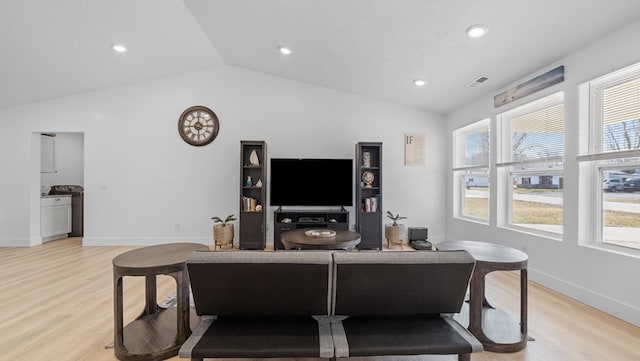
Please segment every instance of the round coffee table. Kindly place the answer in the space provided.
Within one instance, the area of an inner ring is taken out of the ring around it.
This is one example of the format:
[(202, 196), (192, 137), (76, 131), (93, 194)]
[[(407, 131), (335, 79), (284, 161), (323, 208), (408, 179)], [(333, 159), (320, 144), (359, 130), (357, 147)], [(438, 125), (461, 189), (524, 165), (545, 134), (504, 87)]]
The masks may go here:
[[(295, 249), (338, 249), (349, 250), (354, 248), (361, 240), (360, 234), (354, 231), (344, 230), (332, 230), (336, 232), (335, 236), (329, 237), (316, 237), (306, 235), (306, 232), (313, 229), (295, 229), (297, 230), (286, 231), (281, 234), (281, 240), (286, 250)], [(327, 231), (326, 227), (321, 229), (316, 229), (319, 231)]]
[[(526, 253), (513, 248), (497, 244), (473, 241), (446, 241), (437, 245), (437, 250), (467, 250), (477, 261), (471, 278), (468, 315), (468, 330), (483, 344), (485, 351), (500, 352), (516, 352), (526, 347), (526, 342), (533, 339), (527, 337), (527, 267), (528, 257)], [(503, 312), (496, 309), (485, 299), (485, 276), (489, 273), (495, 271), (512, 271), (520, 269), (520, 321), (519, 325)], [(465, 313), (463, 308), (461, 315)]]
[[(162, 360), (178, 354), (179, 349), (191, 333), (190, 323), (189, 296), (189, 281), (185, 263), (188, 255), (195, 251), (204, 251), (209, 250), (208, 246), (196, 243), (173, 243), (140, 248), (120, 254), (113, 259), (114, 291), (114, 350), (116, 357), (120, 360)], [(145, 276), (145, 293), (146, 305), (141, 315), (125, 327), (123, 325), (123, 295), (122, 280), (123, 276)], [(176, 295), (177, 307), (164, 309), (157, 304), (156, 275), (167, 275), (173, 277), (176, 282)]]

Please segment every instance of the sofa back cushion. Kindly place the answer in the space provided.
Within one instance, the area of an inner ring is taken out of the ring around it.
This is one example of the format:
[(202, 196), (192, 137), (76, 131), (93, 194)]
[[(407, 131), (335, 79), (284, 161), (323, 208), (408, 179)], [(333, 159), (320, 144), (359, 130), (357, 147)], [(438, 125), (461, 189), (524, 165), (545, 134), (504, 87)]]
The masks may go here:
[(331, 253), (326, 251), (284, 252), (244, 251), (215, 252), (195, 252), (187, 259), (187, 264), (196, 311), (200, 315), (265, 316), (328, 315), (330, 298)]
[(474, 258), (466, 251), (422, 251), (418, 252), (346, 252), (334, 253), (333, 288), (333, 314), (354, 316), (365, 315), (405, 315), (455, 313), (460, 311), (475, 262)]

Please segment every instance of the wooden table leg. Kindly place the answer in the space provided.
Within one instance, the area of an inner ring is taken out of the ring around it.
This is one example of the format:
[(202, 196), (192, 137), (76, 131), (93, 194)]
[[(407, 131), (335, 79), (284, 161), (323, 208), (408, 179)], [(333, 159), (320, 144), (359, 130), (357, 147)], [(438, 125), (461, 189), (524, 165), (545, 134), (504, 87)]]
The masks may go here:
[(469, 321), (468, 330), (482, 342), (486, 338), (482, 329), (482, 320), (483, 304), (485, 297), (485, 279), (486, 271), (479, 269), (477, 266), (473, 273), (470, 284), (469, 307)]
[(188, 273), (185, 271), (181, 272), (177, 272), (170, 275), (174, 277), (176, 282), (177, 312), (176, 318), (177, 320), (177, 331), (176, 340), (178, 344), (184, 343), (191, 333), (190, 324), (189, 286)]
[(527, 317), (528, 311), (528, 273), (527, 268), (522, 268), (520, 274), (521, 272), (521, 281), (520, 279), (521, 287), (521, 305), (520, 309), (521, 313), (520, 317), (521, 321), (520, 325), (521, 329), (522, 338), (527, 339), (528, 329), (527, 323), (528, 321)]
[(145, 297), (146, 301), (145, 308), (142, 315), (151, 315), (158, 312), (159, 307), (157, 304), (157, 292), (156, 275), (146, 275), (145, 278)]
[(116, 355), (121, 354), (124, 350), (124, 341), (123, 308), (123, 299), (122, 276), (114, 272), (114, 347)]

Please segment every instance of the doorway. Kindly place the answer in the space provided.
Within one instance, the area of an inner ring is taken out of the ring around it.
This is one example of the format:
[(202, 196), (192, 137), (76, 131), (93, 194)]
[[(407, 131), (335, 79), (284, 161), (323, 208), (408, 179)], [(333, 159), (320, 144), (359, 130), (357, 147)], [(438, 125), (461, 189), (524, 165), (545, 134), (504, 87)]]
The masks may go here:
[[(36, 227), (38, 237), (32, 237), (32, 245), (58, 239), (83, 235), (84, 217), (83, 195), (68, 193), (63, 192), (68, 188), (74, 191), (82, 190), (84, 186), (84, 132), (39, 132), (34, 134), (34, 139), (39, 138), (39, 158), (36, 153), (34, 158), (38, 158), (39, 168), (38, 179), (33, 181), (39, 185), (38, 202), (39, 210), (32, 212), (32, 236)], [(54, 210), (44, 207), (52, 205), (59, 208)], [(34, 238), (40, 241), (34, 243)]]

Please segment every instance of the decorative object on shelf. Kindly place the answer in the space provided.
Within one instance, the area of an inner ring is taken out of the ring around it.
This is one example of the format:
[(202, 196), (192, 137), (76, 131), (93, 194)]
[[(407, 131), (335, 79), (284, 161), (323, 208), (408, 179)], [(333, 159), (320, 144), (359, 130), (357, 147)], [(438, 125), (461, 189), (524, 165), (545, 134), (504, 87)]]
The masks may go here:
[(387, 217), (394, 223), (385, 225), (385, 236), (387, 240), (387, 245), (390, 249), (392, 244), (402, 245), (402, 236), (404, 233), (404, 225), (398, 223), (399, 220), (407, 219), (407, 217), (402, 216), (401, 217), (399, 213), (395, 215), (389, 211), (387, 211)]
[(245, 186), (247, 187), (251, 187), (253, 186), (253, 182), (251, 176), (248, 176), (245, 182)]
[(306, 236), (311, 237), (322, 238), (326, 238), (333, 237), (336, 235), (336, 231), (328, 229), (312, 229), (314, 230), (309, 230), (304, 232)]
[(256, 205), (255, 210), (256, 211), (260, 212), (260, 211), (264, 210), (263, 209), (262, 205), (258, 205), (260, 204)]
[(252, 150), (250, 154), (249, 160), (251, 166), (260, 166), (258, 155), (257, 156), (256, 150)]
[(371, 166), (371, 153), (369, 152), (364, 152), (362, 153), (363, 161), (362, 167), (365, 168), (370, 168)]
[(180, 116), (178, 120), (178, 128), (179, 134), (184, 141), (193, 146), (203, 146), (209, 144), (217, 137), (219, 129), (219, 120), (215, 113), (209, 108), (202, 106), (193, 106), (186, 109)]
[(262, 187), (262, 181), (260, 178), (257, 183), (256, 182), (255, 187)]
[(232, 214), (227, 216), (224, 220), (218, 217), (212, 217), (215, 223), (213, 227), (214, 239), (214, 249), (224, 249), (233, 248), (234, 228), (234, 224), (229, 222), (235, 221), (237, 218)]
[(375, 178), (374, 173), (369, 171), (365, 171), (362, 175), (362, 179), (364, 183), (364, 187), (367, 188), (372, 188), (372, 184)]
[(256, 211), (256, 207), (258, 206), (257, 199), (249, 197), (243, 197), (243, 211)]

